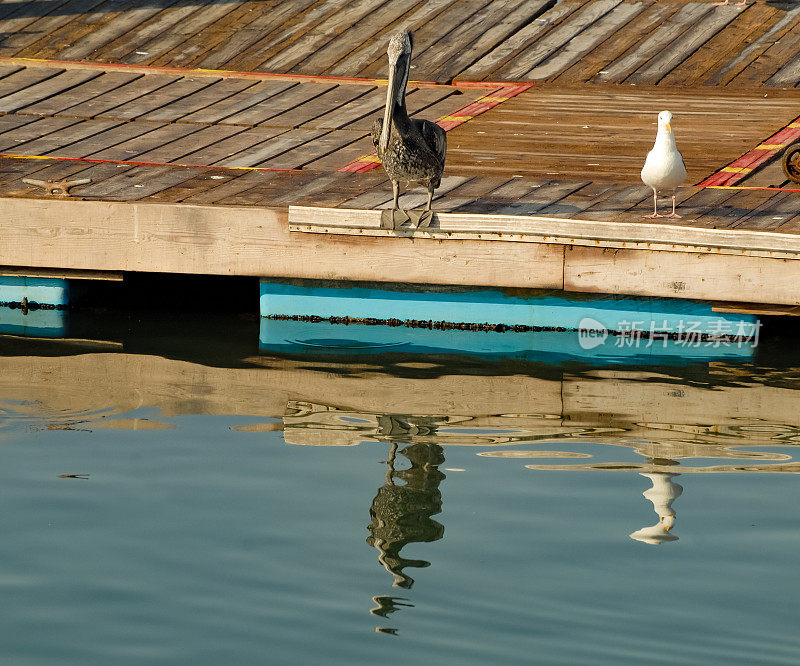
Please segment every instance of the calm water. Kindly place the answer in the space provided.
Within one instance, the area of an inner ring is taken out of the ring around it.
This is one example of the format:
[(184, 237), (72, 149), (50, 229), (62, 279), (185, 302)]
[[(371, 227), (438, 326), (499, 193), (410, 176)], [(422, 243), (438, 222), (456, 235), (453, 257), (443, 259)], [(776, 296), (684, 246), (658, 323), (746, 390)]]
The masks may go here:
[(800, 652), (797, 574), (800, 417), (800, 362), (789, 339), (767, 341), (753, 358), (666, 365), (566, 363), (559, 365), (393, 355), (276, 358), (258, 351), (258, 323), (202, 320), (198, 334), (179, 333), (169, 322), (135, 320), (109, 330), (99, 339), (47, 340), (0, 336), (0, 617), (3, 664), (353, 664), (358, 663), (525, 664), (797, 664)]

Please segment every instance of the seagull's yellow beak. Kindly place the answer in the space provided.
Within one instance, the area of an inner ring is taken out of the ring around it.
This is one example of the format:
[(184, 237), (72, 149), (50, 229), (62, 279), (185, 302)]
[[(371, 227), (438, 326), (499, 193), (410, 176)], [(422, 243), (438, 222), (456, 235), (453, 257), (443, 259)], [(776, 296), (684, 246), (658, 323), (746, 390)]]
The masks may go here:
[(667, 123), (665, 123), (666, 130), (671, 133), (672, 132), (671, 125), (668, 121)]

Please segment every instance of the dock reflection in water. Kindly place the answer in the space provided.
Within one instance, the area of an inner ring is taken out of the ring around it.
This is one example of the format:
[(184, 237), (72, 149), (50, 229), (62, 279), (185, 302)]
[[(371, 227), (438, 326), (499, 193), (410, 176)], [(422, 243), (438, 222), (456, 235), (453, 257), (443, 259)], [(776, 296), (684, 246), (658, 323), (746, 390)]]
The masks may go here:
[[(44, 480), (39, 486), (7, 474), (4, 483), (17, 489), (12, 508), (37, 516), (32, 493), (51, 492), (51, 504), (72, 518), (120, 494), (113, 518), (123, 516), (136, 557), (154, 553), (147, 566), (161, 569), (168, 586), (148, 588), (145, 603), (168, 608), (172, 618), (193, 616), (196, 590), (211, 583), (209, 610), (223, 597), (235, 622), (252, 620), (251, 644), (276, 643), (311, 652), (306, 637), (292, 639), (292, 625), (313, 623), (328, 648), (366, 640), (365, 633), (398, 634), (417, 659), (430, 647), (440, 663), (462, 663), (440, 646), (479, 635), (496, 649), (510, 640), (519, 664), (537, 647), (551, 657), (576, 648), (567, 631), (584, 631), (581, 646), (604, 650), (605, 659), (584, 656), (583, 663), (624, 663), (607, 636), (610, 626), (642, 664), (648, 649), (636, 636), (662, 640), (659, 628), (645, 625), (641, 586), (668, 597), (678, 577), (685, 581), (659, 619), (677, 617), (687, 597), (704, 604), (702, 621), (714, 628), (734, 625), (712, 615), (759, 601), (760, 583), (744, 580), (748, 601), (725, 607), (726, 573), (706, 570), (706, 554), (729, 559), (732, 572), (762, 547), (780, 579), (788, 575), (785, 555), (795, 539), (775, 519), (795, 491), (780, 479), (798, 472), (800, 364), (785, 345), (777, 362), (764, 357), (650, 365), (617, 359), (610, 363), (514, 361), (402, 353), (274, 355), (260, 353), (253, 338), (226, 337), (187, 345), (183, 331), (171, 338), (165, 337), (59, 341), (0, 336), (0, 439), (16, 457), (17, 471), (38, 451)], [(94, 575), (80, 537), (68, 539), (74, 552), (60, 584), (78, 595)], [(109, 563), (124, 549), (108, 538), (110, 521), (90, 527), (69, 524)], [(672, 645), (688, 664), (705, 649), (707, 635), (695, 637), (690, 628)], [(9, 510), (7, 528), (21, 544), (35, 544), (53, 528), (22, 533), (25, 521)], [(760, 651), (766, 644), (756, 634), (782, 618), (760, 606), (750, 640)], [(725, 522), (723, 545), (702, 541), (702, 519)], [(727, 501), (751, 511), (746, 524), (772, 521), (748, 539), (739, 539), (742, 517)], [(180, 636), (204, 641), (220, 614), (210, 610), (202, 627), (190, 627)], [(229, 628), (229, 647), (242, 645), (239, 625)], [(714, 508), (704, 502), (720, 490), (732, 493)], [(9, 568), (22, 581), (29, 570), (11, 558)], [(41, 607), (40, 599), (19, 590), (29, 609)], [(656, 561), (670, 573), (660, 580), (650, 574)], [(79, 484), (63, 477), (80, 472), (91, 476)], [(81, 505), (62, 501), (86, 492)], [(152, 521), (155, 511), (168, 513), (168, 520)], [(165, 502), (142, 501), (151, 491)], [(205, 424), (217, 424), (219, 432), (205, 434)], [(75, 458), (82, 445), (92, 454)], [(237, 581), (218, 574), (237, 571)], [(51, 470), (54, 451), (62, 461)]]

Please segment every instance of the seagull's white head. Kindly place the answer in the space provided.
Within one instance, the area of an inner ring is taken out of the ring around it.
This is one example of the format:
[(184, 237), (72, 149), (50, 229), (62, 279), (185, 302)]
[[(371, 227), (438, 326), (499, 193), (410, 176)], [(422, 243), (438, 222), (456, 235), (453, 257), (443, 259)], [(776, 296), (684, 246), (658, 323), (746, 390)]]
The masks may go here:
[(667, 110), (659, 112), (658, 119), (658, 126), (659, 130), (664, 129), (670, 133), (672, 132), (671, 123), (672, 117), (673, 117), (671, 112)]

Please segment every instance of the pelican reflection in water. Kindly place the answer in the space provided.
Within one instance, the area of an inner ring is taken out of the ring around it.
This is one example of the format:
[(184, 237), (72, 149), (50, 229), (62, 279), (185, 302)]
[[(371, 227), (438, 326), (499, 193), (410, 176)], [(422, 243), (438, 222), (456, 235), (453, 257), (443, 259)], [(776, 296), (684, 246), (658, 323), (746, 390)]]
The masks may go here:
[(372, 141), (383, 166), (392, 183), (394, 209), (399, 208), (399, 180), (418, 183), (429, 190), (426, 210), (430, 210), (434, 189), (440, 185), (446, 154), (446, 134), (444, 129), (435, 123), (427, 120), (409, 118), (406, 107), (405, 93), (410, 71), (413, 45), (413, 34), (407, 30), (392, 37), (388, 46), (389, 68), (386, 107), (383, 120), (377, 118), (372, 129)]
[[(398, 451), (398, 443), (392, 441), (385, 484), (378, 490), (370, 508), (371, 521), (368, 527), (370, 535), (365, 542), (379, 550), (379, 561), (393, 577), (392, 586), (407, 589), (413, 587), (414, 579), (403, 570), (408, 567), (422, 568), (430, 566), (429, 561), (403, 558), (400, 551), (408, 543), (430, 542), (442, 539), (445, 527), (431, 517), (441, 512), (442, 500), (439, 486), (445, 476), (437, 467), (444, 462), (443, 448), (433, 443), (418, 442), (405, 447), (400, 453), (410, 461), (411, 467), (404, 470), (395, 469), (395, 462)], [(376, 607), (369, 612), (384, 618), (402, 606), (413, 606), (403, 597), (388, 595), (373, 596)], [(376, 631), (383, 633), (395, 633), (394, 629), (378, 627)]]

